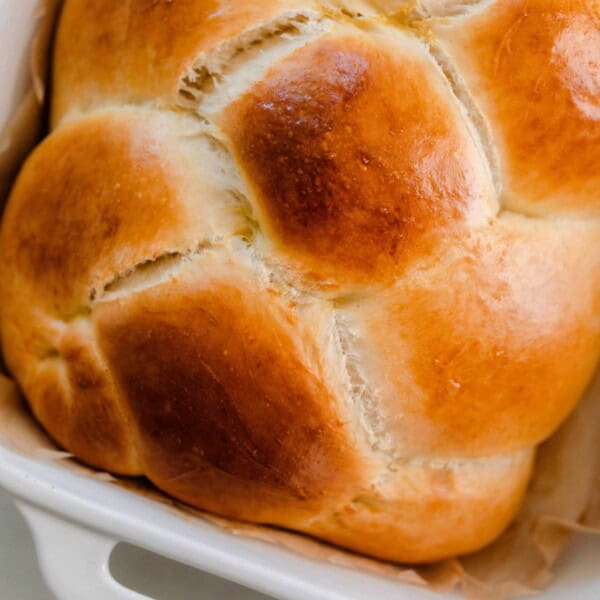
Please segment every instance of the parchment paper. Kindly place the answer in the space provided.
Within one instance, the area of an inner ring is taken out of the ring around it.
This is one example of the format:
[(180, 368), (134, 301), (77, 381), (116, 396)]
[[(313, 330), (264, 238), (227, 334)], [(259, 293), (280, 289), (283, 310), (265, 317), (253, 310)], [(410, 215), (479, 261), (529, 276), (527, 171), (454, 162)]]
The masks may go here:
[[(238, 535), (275, 543), (317, 560), (364, 570), (400, 581), (441, 591), (459, 586), (467, 598), (497, 600), (525, 595), (541, 590), (552, 578), (552, 567), (574, 531), (600, 534), (600, 371), (576, 411), (557, 433), (539, 449), (533, 478), (524, 504), (513, 524), (496, 542), (476, 554), (415, 569), (373, 560), (353, 554), (299, 534), (237, 522), (207, 514), (184, 505), (162, 494), (144, 480), (121, 479), (89, 469), (56, 447), (31, 416), (14, 383), (8, 377), (0, 375), (0, 442), (40, 461), (57, 461), (80, 474), (120, 486), (162, 504), (169, 510), (188, 520), (205, 519)], [(31, 53), (31, 89), (9, 125), (0, 136), (0, 207), (4, 206), (7, 191), (17, 169), (28, 152), (43, 133), (43, 119), (50, 42), (60, 0), (46, 0), (41, 2), (36, 18), (39, 22)]]

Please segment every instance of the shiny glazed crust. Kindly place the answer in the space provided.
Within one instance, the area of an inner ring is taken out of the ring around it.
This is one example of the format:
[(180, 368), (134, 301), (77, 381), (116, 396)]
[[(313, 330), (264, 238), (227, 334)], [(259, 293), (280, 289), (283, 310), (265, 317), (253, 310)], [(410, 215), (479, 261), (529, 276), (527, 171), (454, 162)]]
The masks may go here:
[(526, 490), (536, 446), (555, 431), (581, 396), (600, 357), (600, 150), (598, 1), (560, 3), (552, 0), (386, 2), (181, 0), (66, 0), (55, 49), (51, 133), (28, 159), (10, 197), (0, 235), (1, 336), (5, 360), (41, 423), (58, 442), (86, 463), (118, 474), (146, 476), (165, 492), (200, 508), (231, 517), (298, 530), (386, 560), (426, 562), (477, 550), (495, 538), (512, 519)]

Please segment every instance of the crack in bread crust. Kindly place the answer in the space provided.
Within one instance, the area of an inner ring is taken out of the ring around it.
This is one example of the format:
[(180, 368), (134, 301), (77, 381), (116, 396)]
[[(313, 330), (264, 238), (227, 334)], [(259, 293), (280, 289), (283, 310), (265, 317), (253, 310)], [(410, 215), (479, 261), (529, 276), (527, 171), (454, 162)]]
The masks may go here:
[(296, 44), (326, 30), (327, 24), (324, 15), (308, 11), (299, 11), (282, 15), (278, 18), (257, 28), (248, 30), (236, 37), (226, 41), (197, 58), (190, 71), (181, 78), (179, 87), (180, 105), (184, 108), (192, 109), (202, 116), (202, 104), (212, 95), (218, 93), (226, 78), (234, 71), (239, 73), (246, 68), (245, 61), (262, 55), (274, 46), (282, 46), (289, 45), (291, 52)]
[(452, 89), (455, 99), (463, 109), (463, 115), (471, 130), (473, 136), (476, 141), (481, 153), (482, 159), (485, 163), (497, 194), (496, 200), (498, 204), (502, 193), (502, 180), (500, 172), (499, 160), (492, 140), (492, 136), (483, 116), (477, 107), (475, 101), (466, 84), (462, 81), (458, 72), (447, 56), (443, 53), (442, 49), (433, 42), (429, 42), (428, 47), (431, 56), (439, 67), (441, 72)]
[(212, 247), (209, 242), (199, 243), (196, 247), (187, 250), (167, 251), (157, 257), (140, 262), (123, 272), (116, 274), (112, 280), (104, 285), (100, 291), (92, 290), (90, 298), (90, 303), (106, 301), (110, 301), (120, 296), (159, 285), (177, 274), (183, 266), (191, 257), (203, 254), (206, 249)]

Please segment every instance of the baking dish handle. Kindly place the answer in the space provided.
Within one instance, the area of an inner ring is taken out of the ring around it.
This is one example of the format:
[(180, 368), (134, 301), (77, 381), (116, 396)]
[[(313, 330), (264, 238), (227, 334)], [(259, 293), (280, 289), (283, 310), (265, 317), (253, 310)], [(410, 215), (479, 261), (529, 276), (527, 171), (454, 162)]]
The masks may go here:
[(57, 515), (45, 512), (27, 503), (17, 502), (19, 508), (31, 528), (42, 573), (53, 594), (60, 600), (151, 600), (149, 597), (133, 591), (119, 584), (112, 576), (109, 569), (109, 559), (112, 551), (118, 542), (99, 532), (87, 529), (66, 521)]

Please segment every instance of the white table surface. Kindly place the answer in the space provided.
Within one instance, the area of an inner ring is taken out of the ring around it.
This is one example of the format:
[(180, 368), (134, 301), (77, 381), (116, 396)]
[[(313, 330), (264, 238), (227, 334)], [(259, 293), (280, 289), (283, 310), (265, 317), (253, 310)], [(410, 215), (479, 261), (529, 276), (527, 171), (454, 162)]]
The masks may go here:
[[(231, 583), (137, 549), (120, 546), (114, 551), (111, 561), (111, 572), (121, 582), (158, 600), (271, 600), (266, 596), (246, 589)], [(55, 600), (43, 581), (37, 563), (33, 541), (26, 524), (8, 496), (0, 489), (0, 600)]]

